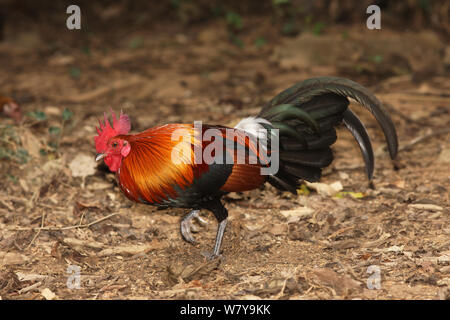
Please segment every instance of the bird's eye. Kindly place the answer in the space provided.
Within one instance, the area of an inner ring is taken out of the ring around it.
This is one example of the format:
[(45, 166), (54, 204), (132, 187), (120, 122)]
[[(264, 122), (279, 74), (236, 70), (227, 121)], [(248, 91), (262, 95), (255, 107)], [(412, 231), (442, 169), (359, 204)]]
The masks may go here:
[(114, 148), (118, 146), (118, 143), (117, 142), (113, 142), (112, 144), (112, 148), (113, 146)]

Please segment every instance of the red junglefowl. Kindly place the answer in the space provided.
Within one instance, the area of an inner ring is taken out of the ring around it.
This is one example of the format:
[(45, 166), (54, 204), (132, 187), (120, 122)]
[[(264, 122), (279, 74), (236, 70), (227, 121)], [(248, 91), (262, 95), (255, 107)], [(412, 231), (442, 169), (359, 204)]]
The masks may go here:
[[(337, 140), (335, 127), (342, 123), (349, 129), (359, 145), (365, 163), (368, 179), (372, 179), (374, 168), (374, 157), (370, 139), (364, 125), (349, 108), (349, 98), (354, 99), (371, 112), (379, 123), (384, 133), (391, 158), (396, 158), (398, 146), (396, 130), (390, 117), (377, 98), (362, 86), (350, 80), (333, 77), (322, 77), (305, 80), (280, 93), (266, 105), (256, 117), (245, 118), (234, 128), (217, 125), (171, 124), (155, 127), (130, 136), (130, 118), (122, 112), (117, 120), (113, 112), (112, 125), (105, 116), (104, 123), (100, 122), (95, 141), (97, 154), (96, 161), (103, 159), (111, 171), (115, 172), (118, 184), (123, 193), (132, 201), (166, 208), (179, 207), (193, 209), (181, 221), (180, 232), (186, 241), (194, 243), (191, 231), (193, 218), (198, 218), (199, 209), (211, 210), (219, 223), (213, 252), (208, 257), (213, 258), (219, 255), (223, 235), (226, 227), (228, 212), (220, 200), (222, 196), (230, 192), (238, 192), (257, 188), (266, 182), (283, 191), (295, 193), (302, 180), (317, 181), (321, 176), (321, 170), (332, 162), (333, 156), (330, 146)], [(213, 141), (222, 144), (224, 151), (211, 147)], [(211, 157), (205, 160), (200, 157), (209, 153)], [(237, 157), (242, 150), (245, 155), (244, 159)], [(263, 169), (271, 169), (273, 163), (275, 170), (263, 172)]]
[(19, 106), (17, 102), (10, 98), (0, 96), (0, 114), (3, 114), (4, 116), (12, 118), (16, 123), (19, 123), (22, 118), (22, 114)]

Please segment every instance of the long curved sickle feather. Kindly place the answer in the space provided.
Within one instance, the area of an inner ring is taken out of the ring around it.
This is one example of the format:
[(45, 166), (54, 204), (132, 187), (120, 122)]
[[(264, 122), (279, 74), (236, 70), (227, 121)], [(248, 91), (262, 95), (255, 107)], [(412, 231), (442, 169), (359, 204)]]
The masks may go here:
[(331, 92), (345, 97), (349, 97), (355, 100), (372, 113), (379, 123), (385, 136), (388, 146), (391, 159), (395, 159), (398, 151), (398, 140), (396, 131), (393, 122), (379, 100), (364, 87), (353, 81), (346, 79), (335, 77), (318, 77), (303, 81), (282, 92), (275, 97), (262, 109), (261, 113), (265, 112), (272, 107), (281, 104), (292, 104), (299, 106), (313, 98), (315, 96)]
[(374, 157), (372, 145), (366, 129), (364, 125), (356, 115), (348, 108), (344, 113), (343, 122), (348, 129), (352, 134), (356, 140), (359, 146), (365, 163), (366, 171), (369, 180), (372, 180), (373, 176), (374, 168)]
[(321, 133), (319, 127), (315, 119), (310, 116), (307, 112), (301, 109), (297, 108), (293, 105), (289, 104), (282, 104), (268, 110), (265, 113), (261, 114), (262, 117), (271, 121), (281, 121), (289, 119), (298, 119), (305, 123), (312, 129), (317, 133)]

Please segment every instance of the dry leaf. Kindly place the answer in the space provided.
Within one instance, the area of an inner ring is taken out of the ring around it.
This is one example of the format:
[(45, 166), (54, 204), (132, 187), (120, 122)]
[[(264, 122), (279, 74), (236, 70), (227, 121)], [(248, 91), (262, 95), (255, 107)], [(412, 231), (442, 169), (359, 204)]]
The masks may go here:
[(137, 245), (119, 246), (105, 249), (99, 252), (98, 255), (100, 257), (114, 255), (133, 255), (147, 252), (147, 251), (161, 248), (163, 246), (160, 241), (153, 240), (153, 241), (147, 244)]
[[(62, 170), (65, 166), (64, 160), (62, 158), (60, 159), (47, 161), (41, 168), (45, 175), (51, 175)], [(43, 172), (39, 173), (42, 174), (42, 173)]]
[(287, 218), (289, 223), (299, 221), (299, 220), (311, 217), (311, 216), (314, 211), (313, 209), (306, 207), (300, 207), (290, 210), (284, 210), (280, 211), (281, 214), (286, 218)]
[(239, 299), (244, 300), (261, 300), (262, 298), (255, 295), (243, 295), (245, 296), (240, 296)]
[(213, 270), (217, 268), (220, 263), (221, 259), (217, 259), (210, 261), (200, 260), (193, 262), (182, 261), (178, 259), (171, 261), (167, 268), (167, 279), (170, 284), (180, 286), (178, 287), (185, 288), (192, 285), (186, 283), (202, 278), (202, 277), (210, 275)]
[(360, 199), (365, 197), (365, 194), (364, 194), (360, 192), (339, 192), (335, 194), (335, 198), (336, 197), (341, 199), (344, 198), (348, 195), (355, 199)]
[(405, 245), (400, 246), (394, 245), (393, 246), (386, 248), (374, 248), (373, 251), (378, 252), (393, 252), (397, 253), (399, 252), (403, 252), (404, 246)]
[[(75, 58), (72, 56), (60, 54), (56, 54), (51, 57), (50, 58), (48, 61), (48, 65), (52, 67), (62, 66), (66, 66), (71, 64), (74, 62)], [(47, 112), (47, 108), (48, 108), (47, 106), (46, 110)]]
[(287, 226), (288, 225), (284, 224), (276, 223), (278, 224), (274, 224), (269, 230), (270, 233), (274, 235), (283, 235), (287, 233)]
[(20, 272), (16, 272), (17, 277), (19, 281), (29, 281), (44, 280), (52, 278), (51, 276), (36, 274), (27, 274)]
[(75, 216), (79, 216), (84, 210), (89, 209), (101, 209), (101, 205), (96, 202), (89, 203), (85, 202), (77, 201), (76, 202), (73, 208), (73, 213)]
[(56, 294), (49, 289), (50, 288), (46, 288), (41, 291), (41, 295), (47, 300), (52, 300), (56, 298)]
[(385, 250), (387, 252), (402, 252), (404, 248), (404, 245), (398, 246), (395, 245), (390, 247)]
[[(6, 293), (14, 291), (21, 287), (21, 284), (16, 274), (11, 270), (5, 269), (7, 270), (0, 270), (0, 292), (2, 293)], [(0, 299), (1, 301), (1, 296)]]
[(82, 240), (74, 238), (64, 238), (63, 242), (75, 248), (75, 249), (83, 247), (89, 247), (95, 249), (100, 249), (104, 248), (105, 245), (102, 243), (91, 240)]
[(28, 259), (28, 257), (19, 253), (13, 252), (4, 252), (0, 251), (0, 266), (9, 265), (21, 264), (25, 263)]
[(331, 184), (321, 183), (317, 183), (319, 182), (312, 183), (305, 181), (306, 184), (308, 188), (314, 189), (315, 191), (321, 195), (328, 196), (333, 196), (344, 189), (340, 181), (337, 181)]
[(423, 204), (418, 203), (414, 204), (409, 204), (409, 208), (410, 207), (418, 209), (428, 210), (433, 211), (441, 211), (444, 209), (440, 206), (431, 204)]
[(448, 149), (443, 149), (440, 154), (438, 158), (438, 162), (445, 163), (450, 163), (450, 148), (446, 148)]
[(447, 251), (442, 255), (437, 258), (437, 262), (442, 263), (449, 263), (450, 261), (450, 251)]
[(346, 239), (348, 240), (335, 241), (329, 246), (332, 248), (338, 250), (344, 250), (358, 247), (360, 246), (360, 242), (352, 239)]
[(44, 113), (48, 116), (53, 116), (57, 117), (61, 116), (61, 111), (58, 107), (54, 106), (48, 106), (44, 108)]
[(325, 286), (330, 287), (339, 295), (347, 295), (353, 292), (358, 292), (362, 290), (361, 283), (353, 279), (346, 275), (341, 275), (330, 269), (323, 268), (319, 269), (313, 271), (313, 273), (316, 278), (321, 284)]
[(95, 174), (96, 164), (93, 157), (85, 154), (79, 154), (70, 162), (69, 167), (72, 172), (72, 176), (75, 177), (86, 177)]
[(109, 189), (113, 187), (113, 184), (109, 183), (96, 182), (89, 184), (87, 187), (88, 190), (102, 190)]
[(383, 233), (379, 238), (379, 239), (372, 241), (368, 241), (363, 244), (363, 247), (369, 248), (373, 247), (377, 247), (381, 245), (382, 244), (387, 241), (387, 239), (391, 237), (391, 234), (389, 233)]
[(22, 128), (20, 134), (21, 143), (23, 148), (27, 151), (29, 155), (37, 159), (40, 155), (41, 144), (39, 140), (37, 138), (30, 130), (26, 128)]

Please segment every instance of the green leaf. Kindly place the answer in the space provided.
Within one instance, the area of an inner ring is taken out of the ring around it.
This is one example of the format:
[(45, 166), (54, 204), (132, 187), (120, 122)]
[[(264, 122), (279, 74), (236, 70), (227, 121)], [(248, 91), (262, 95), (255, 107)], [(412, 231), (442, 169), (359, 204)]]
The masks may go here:
[(432, 6), (431, 3), (433, 1), (429, 0), (417, 0), (417, 3), (420, 8), (427, 12), (429, 12)]
[(65, 108), (62, 113), (62, 117), (64, 121), (67, 121), (71, 119), (73, 115), (73, 112), (66, 108)]
[(325, 23), (319, 21), (314, 24), (312, 32), (316, 35), (320, 35), (323, 31), (325, 27)]
[(288, 4), (292, 1), (290, 0), (274, 0), (272, 1), (273, 5), (278, 6), (286, 4)]
[(182, 0), (170, 0), (170, 4), (175, 8), (179, 8), (181, 1)]
[(42, 121), (47, 120), (47, 116), (44, 112), (40, 111), (35, 111), (27, 113), (27, 116), (31, 117), (39, 121)]
[(217, 5), (212, 8), (212, 13), (215, 15), (213, 16), (219, 17), (224, 15), (224, 10), (223, 6), (219, 4), (220, 5)]
[(243, 48), (244, 46), (244, 42), (239, 37), (234, 34), (230, 34), (230, 39), (231, 43), (239, 47), (239, 48)]
[(59, 135), (61, 131), (60, 127), (52, 126), (50, 128), (49, 126), (49, 130), (48, 128), (50, 134), (53, 135)]
[(364, 67), (362, 65), (358, 64), (357, 64), (354, 66), (355, 72), (360, 73), (362, 73), (364, 71)]
[(230, 11), (230, 12), (227, 13), (226, 18), (228, 25), (237, 30), (241, 30), (243, 26), (243, 23), (242, 18), (240, 15)]
[(5, 148), (0, 146), (0, 159), (10, 159), (10, 154), (9, 150)]
[(281, 31), (283, 35), (289, 36), (293, 36), (299, 33), (298, 27), (296, 23), (293, 19), (292, 19), (284, 23)]
[(381, 55), (376, 55), (372, 57), (372, 61), (378, 64), (382, 62), (383, 60), (383, 56)]
[(52, 141), (51, 140), (48, 144), (48, 146), (55, 150), (58, 149), (58, 146), (56, 142)]
[(263, 46), (267, 43), (266, 39), (264, 37), (260, 37), (258, 38), (254, 41), (254, 45), (258, 48), (262, 47)]
[(309, 25), (310, 24), (312, 23), (313, 19), (314, 18), (312, 14), (310, 14), (306, 16), (305, 19), (305, 24)]
[(6, 174), (7, 179), (14, 183), (15, 184), (19, 183), (18, 182), (18, 178), (11, 174), (7, 173)]
[(128, 46), (131, 49), (135, 49), (141, 47), (143, 44), (143, 39), (140, 37), (135, 37), (129, 41)]
[(78, 68), (74, 67), (70, 69), (70, 75), (71, 77), (76, 79), (80, 78), (81, 74), (81, 70)]
[(16, 154), (16, 158), (17, 158), (19, 162), (23, 164), (27, 162), (29, 158), (29, 154), (28, 151), (22, 148), (18, 148)]
[(88, 46), (84, 46), (81, 48), (81, 52), (85, 54), (86, 55), (90, 56), (91, 55), (91, 51), (89, 47)]

